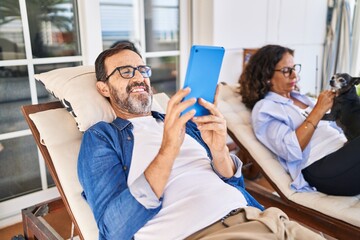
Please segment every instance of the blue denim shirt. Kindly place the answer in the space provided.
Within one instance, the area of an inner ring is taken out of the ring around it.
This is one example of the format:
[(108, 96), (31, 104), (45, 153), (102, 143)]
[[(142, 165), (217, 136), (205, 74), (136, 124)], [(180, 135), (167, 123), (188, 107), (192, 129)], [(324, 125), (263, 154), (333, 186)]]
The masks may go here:
[[(282, 96), (273, 92), (269, 92), (264, 98), (256, 103), (252, 111), (252, 125), (256, 136), (259, 140), (261, 142), (274, 153), (276, 154), (279, 161), (292, 178), (291, 188), (298, 192), (314, 191), (315, 189), (309, 185), (302, 175), (301, 171), (304, 167), (309, 156), (310, 150), (310, 144), (302, 151), (297, 138), (295, 130), (303, 123), (304, 118), (299, 112), (291, 99)], [(294, 91), (290, 95), (293, 97), (313, 108), (315, 104), (316, 100)], [(341, 129), (337, 126), (335, 122), (330, 122), (330, 126), (335, 128), (341, 132)]]
[[(146, 208), (132, 195), (127, 182), (131, 162), (134, 143), (132, 131), (133, 127), (130, 121), (118, 118), (111, 123), (100, 122), (91, 127), (84, 133), (78, 159), (78, 176), (81, 184), (84, 190), (83, 195), (92, 209), (96, 221), (99, 229), (99, 239), (131, 239), (135, 233), (160, 211), (161, 207), (161, 198), (154, 206)], [(245, 189), (243, 177), (234, 176), (230, 178), (221, 178), (227, 183), (237, 188), (244, 196), (247, 201), (249, 206), (253, 206), (264, 209)], [(190, 121), (186, 125), (186, 132), (203, 146), (211, 160), (211, 154), (209, 148), (202, 139), (199, 131), (194, 123)], [(152, 112), (153, 118), (164, 120), (164, 115), (157, 112)]]

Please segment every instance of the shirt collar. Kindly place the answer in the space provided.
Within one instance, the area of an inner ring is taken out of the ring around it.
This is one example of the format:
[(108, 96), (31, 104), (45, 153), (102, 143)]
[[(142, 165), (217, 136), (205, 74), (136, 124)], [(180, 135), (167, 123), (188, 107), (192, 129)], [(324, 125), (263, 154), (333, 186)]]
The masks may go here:
[[(128, 120), (117, 117), (112, 123), (116, 125), (120, 130), (122, 130), (128, 126), (129, 124), (132, 129), (133, 127), (132, 123)], [(164, 114), (158, 113), (160, 112), (153, 111), (151, 112), (152, 116), (156, 119), (159, 119), (163, 121), (164, 121)]]
[[(284, 104), (292, 104), (293, 102), (294, 101), (290, 99), (282, 96), (274, 92), (270, 91), (266, 94), (265, 98), (272, 101)], [(310, 99), (304, 95), (303, 95), (296, 91), (293, 91), (289, 94), (291, 94), (291, 96), (299, 100), (308, 105), (313, 106), (313, 105), (312, 101), (308, 100)]]

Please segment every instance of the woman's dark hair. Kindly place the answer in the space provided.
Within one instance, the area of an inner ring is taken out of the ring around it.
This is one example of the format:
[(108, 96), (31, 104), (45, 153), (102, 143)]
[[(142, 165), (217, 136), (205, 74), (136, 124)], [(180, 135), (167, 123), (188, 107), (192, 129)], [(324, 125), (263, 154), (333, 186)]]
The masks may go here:
[(240, 86), (240, 94), (242, 97), (242, 101), (248, 109), (252, 109), (256, 103), (258, 101), (264, 98), (265, 96), (270, 90), (271, 85), (267, 82), (273, 77), (275, 67), (282, 58), (285, 53), (289, 53), (292, 55), (294, 54), (294, 50), (278, 45), (266, 45), (256, 51), (256, 53), (251, 56), (250, 59), (242, 73), (239, 80)]
[(95, 67), (96, 77), (97, 81), (106, 81), (106, 72), (105, 62), (106, 58), (110, 57), (115, 54), (123, 50), (130, 50), (136, 53), (141, 57), (141, 55), (137, 49), (132, 42), (128, 41), (121, 41), (123, 42), (119, 42), (114, 46), (100, 53), (95, 62)]

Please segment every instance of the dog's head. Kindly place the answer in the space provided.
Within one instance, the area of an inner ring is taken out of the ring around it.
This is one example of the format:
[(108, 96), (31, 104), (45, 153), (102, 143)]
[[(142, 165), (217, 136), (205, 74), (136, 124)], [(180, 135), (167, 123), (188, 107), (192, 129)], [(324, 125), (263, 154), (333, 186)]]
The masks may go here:
[(349, 74), (345, 73), (337, 73), (333, 75), (330, 81), (330, 85), (333, 91), (337, 93), (337, 95), (341, 94), (348, 91), (349, 90), (354, 86), (360, 83), (360, 77), (351, 77)]

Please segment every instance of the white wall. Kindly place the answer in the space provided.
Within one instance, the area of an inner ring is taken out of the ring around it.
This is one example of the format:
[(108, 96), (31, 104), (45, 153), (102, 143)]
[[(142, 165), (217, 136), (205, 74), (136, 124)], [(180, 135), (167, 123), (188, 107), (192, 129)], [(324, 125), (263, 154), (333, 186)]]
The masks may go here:
[(254, 0), (250, 1), (246, 0), (193, 0), (193, 44), (213, 45), (222, 46), (226, 49), (222, 70), (220, 76), (220, 81), (224, 81), (232, 84), (237, 82), (242, 70), (242, 56), (244, 48), (258, 48), (266, 44), (280, 44), (295, 49), (295, 62), (302, 64), (301, 80), (300, 85), (302, 92), (316, 94), (318, 91), (317, 87), (321, 77), (321, 68), (324, 40), (325, 40), (326, 26), (327, 0)]

